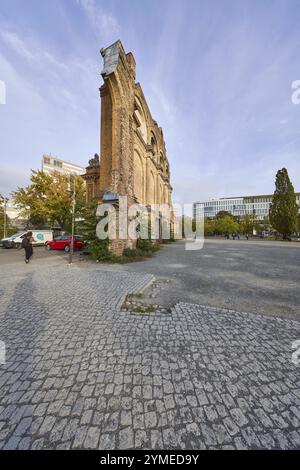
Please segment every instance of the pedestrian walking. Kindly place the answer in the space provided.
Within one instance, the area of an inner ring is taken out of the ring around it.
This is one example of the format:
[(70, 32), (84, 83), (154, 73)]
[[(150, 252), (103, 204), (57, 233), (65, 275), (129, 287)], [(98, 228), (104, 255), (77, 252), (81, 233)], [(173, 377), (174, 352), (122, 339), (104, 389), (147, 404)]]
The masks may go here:
[(25, 251), (25, 263), (28, 264), (33, 254), (33, 251), (32, 242), (35, 241), (33, 237), (32, 236), (32, 232), (27, 232), (22, 241), (22, 247)]

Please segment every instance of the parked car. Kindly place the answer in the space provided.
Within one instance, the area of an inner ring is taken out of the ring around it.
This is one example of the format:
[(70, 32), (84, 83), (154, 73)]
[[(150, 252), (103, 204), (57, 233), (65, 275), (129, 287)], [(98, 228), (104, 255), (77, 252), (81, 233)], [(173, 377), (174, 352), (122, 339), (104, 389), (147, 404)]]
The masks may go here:
[[(0, 245), (4, 248), (21, 248), (22, 241), (26, 234), (29, 230), (24, 230), (19, 232), (18, 232), (11, 236), (3, 239), (0, 241)], [(32, 236), (34, 240), (32, 244), (35, 246), (45, 245), (48, 242), (53, 240), (53, 232), (50, 230), (30, 230), (32, 232)]]
[[(69, 235), (63, 235), (65, 236), (60, 236), (51, 241), (47, 242), (46, 247), (49, 250), (65, 250), (63, 251), (68, 252), (70, 251), (71, 241), (72, 237)], [(76, 235), (74, 237), (74, 251), (78, 250), (82, 250), (84, 247), (84, 242), (83, 240), (80, 236)]]

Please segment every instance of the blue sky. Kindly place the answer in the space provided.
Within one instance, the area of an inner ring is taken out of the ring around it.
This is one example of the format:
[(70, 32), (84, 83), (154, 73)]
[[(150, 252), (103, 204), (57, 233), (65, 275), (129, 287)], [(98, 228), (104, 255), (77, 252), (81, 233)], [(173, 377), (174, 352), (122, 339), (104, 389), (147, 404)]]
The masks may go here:
[(286, 166), (296, 190), (300, 192), (300, 105), (291, 104), (292, 82), (300, 78), (300, 1), (294, 0), (73, 0), (0, 0), (0, 79), (6, 83), (6, 105), (0, 105), (0, 193), (7, 194), (18, 186), (27, 183), (31, 168), (40, 168), (42, 153), (49, 153), (84, 166), (95, 152), (99, 152), (99, 87), (103, 81), (101, 77), (102, 59), (98, 50), (121, 38), (126, 51), (132, 51), (137, 61), (137, 79), (141, 84), (153, 116), (163, 128), (170, 163), (175, 202), (191, 202), (205, 198), (273, 192), (276, 170)]

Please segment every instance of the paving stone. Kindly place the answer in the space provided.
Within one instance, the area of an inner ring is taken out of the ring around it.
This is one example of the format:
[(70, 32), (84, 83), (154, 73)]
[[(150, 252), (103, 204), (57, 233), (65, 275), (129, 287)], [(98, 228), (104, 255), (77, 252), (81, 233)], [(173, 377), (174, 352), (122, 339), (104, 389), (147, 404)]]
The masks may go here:
[(100, 431), (98, 427), (89, 427), (87, 432), (86, 435), (83, 446), (86, 449), (97, 449), (98, 447), (99, 439), (100, 435)]
[(82, 426), (78, 428), (77, 429), (74, 438), (73, 445), (72, 443), (72, 448), (77, 449), (79, 449), (83, 447), (84, 443), (87, 433), (88, 427), (86, 426)]
[(223, 421), (224, 424), (226, 429), (231, 436), (234, 436), (240, 432), (239, 428), (230, 417), (225, 417)]
[(164, 449), (168, 450), (169, 449), (176, 449), (177, 445), (177, 442), (175, 430), (172, 428), (166, 428), (168, 429), (163, 429), (162, 433), (163, 435), (163, 439)]
[(215, 407), (213, 406), (204, 406), (204, 409), (207, 419), (212, 422), (218, 419), (218, 414)]
[(235, 409), (231, 409), (230, 412), (231, 416), (235, 422), (239, 427), (240, 428), (248, 424), (248, 420), (247, 418), (241, 410), (240, 408), (233, 408)]
[(149, 444), (149, 440), (146, 431), (141, 430), (137, 430), (135, 433), (135, 443), (134, 447), (137, 449), (145, 449), (150, 448)]
[(134, 435), (133, 431), (131, 427), (129, 427), (122, 429), (119, 433), (119, 449), (132, 449), (134, 446)]
[(121, 414), (121, 425), (124, 426), (131, 426), (132, 424), (132, 415), (131, 411), (122, 411)]
[(149, 412), (145, 413), (145, 427), (148, 428), (155, 428), (155, 427), (157, 424), (157, 416), (155, 412), (153, 411), (154, 412)]
[(159, 430), (151, 430), (151, 448), (154, 449), (163, 449), (163, 443), (162, 432)]
[(292, 320), (183, 303), (176, 304), (168, 315), (159, 309), (147, 316), (120, 310), (120, 299), (143, 288), (152, 279), (151, 275), (126, 271), (102, 269), (101, 265), (84, 269), (74, 266), (66, 272), (66, 266), (53, 261), (47, 268), (33, 263), (29, 266), (9, 265), (6, 273), (0, 273), (1, 302), (0, 307), (0, 338), (9, 345), (10, 362), (0, 368), (0, 449), (84, 448), (99, 449), (144, 448), (167, 449), (235, 448), (239, 449), (264, 448), (299, 449), (300, 402), (299, 371), (290, 361), (291, 343), (300, 338), (300, 323)]
[(40, 450), (44, 449), (44, 439), (42, 438), (40, 439), (38, 439), (34, 440), (31, 446), (31, 449), (34, 450)]
[(115, 435), (113, 434), (102, 434), (100, 437), (99, 446), (97, 447), (101, 450), (111, 450), (115, 449)]
[(14, 432), (14, 433), (16, 436), (20, 435), (22, 436), (26, 434), (29, 430), (32, 422), (32, 418), (28, 417), (29, 418), (24, 418), (18, 425)]
[(217, 439), (214, 431), (211, 425), (209, 424), (207, 424), (201, 423), (200, 426), (201, 431), (204, 441), (207, 446), (213, 446), (217, 444)]
[(39, 435), (41, 435), (49, 433), (52, 429), (56, 420), (56, 418), (52, 416), (46, 416), (38, 431)]
[(222, 445), (225, 443), (231, 442), (232, 440), (232, 438), (225, 427), (226, 426), (224, 426), (220, 424), (214, 424), (213, 426), (213, 430), (218, 444)]

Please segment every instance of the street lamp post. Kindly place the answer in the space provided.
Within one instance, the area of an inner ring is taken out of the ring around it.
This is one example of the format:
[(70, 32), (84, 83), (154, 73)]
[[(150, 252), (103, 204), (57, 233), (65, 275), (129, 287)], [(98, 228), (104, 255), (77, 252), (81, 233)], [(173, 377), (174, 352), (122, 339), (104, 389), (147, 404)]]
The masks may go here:
[(75, 218), (76, 198), (76, 189), (75, 184), (76, 180), (74, 175), (73, 187), (72, 202), (72, 222), (71, 241), (69, 255), (69, 265), (72, 264), (73, 255), (74, 251), (74, 234), (75, 222)]

